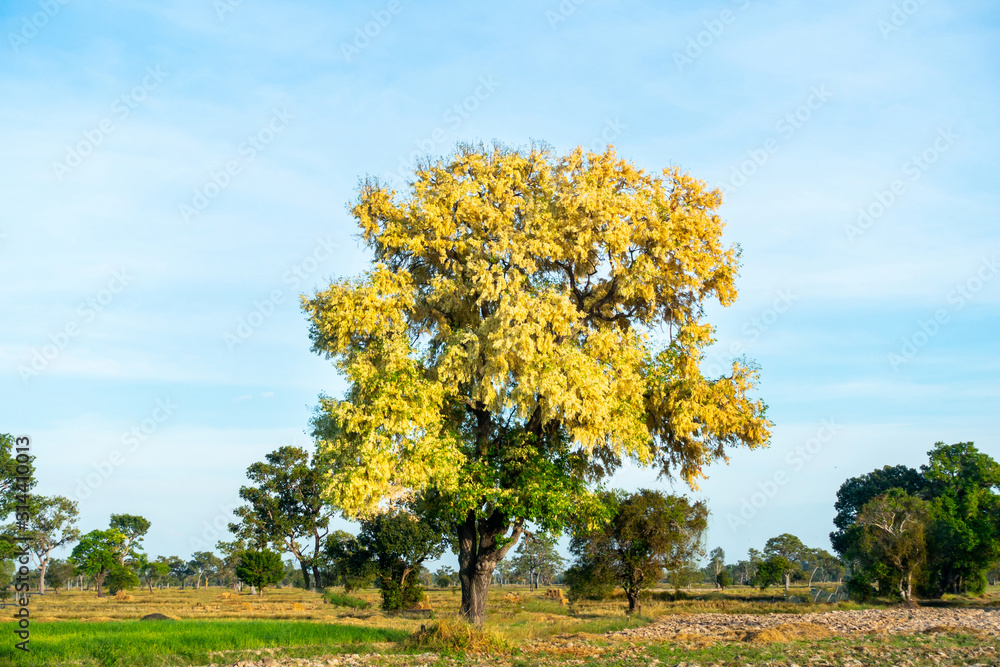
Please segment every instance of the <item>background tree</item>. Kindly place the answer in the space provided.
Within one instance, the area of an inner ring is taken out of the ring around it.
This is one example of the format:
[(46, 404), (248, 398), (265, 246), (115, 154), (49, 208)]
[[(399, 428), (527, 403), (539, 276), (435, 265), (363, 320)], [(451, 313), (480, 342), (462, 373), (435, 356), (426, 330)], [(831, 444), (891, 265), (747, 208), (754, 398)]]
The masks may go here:
[(549, 584), (562, 569), (565, 559), (556, 552), (556, 537), (538, 533), (530, 533), (525, 531), (512, 563), (516, 576), (523, 576), (528, 583), (530, 590), (537, 589), (541, 580)]
[(910, 495), (923, 496), (928, 482), (918, 471), (903, 465), (884, 467), (862, 476), (851, 478), (844, 482), (838, 491), (835, 506), (837, 513), (834, 519), (835, 531), (830, 534), (831, 545), (839, 555), (844, 556), (851, 546), (846, 532), (856, 521), (858, 513), (863, 506), (876, 497), (885, 493), (892, 489), (900, 489)]
[(790, 583), (792, 578), (802, 576), (802, 568), (801, 563), (805, 558), (809, 550), (797, 536), (786, 533), (767, 540), (763, 552), (766, 558), (777, 556), (785, 559), (789, 566), (782, 573), (784, 581), (784, 589), (786, 596), (789, 591)]
[(785, 585), (785, 592), (787, 595), (788, 589), (788, 579), (785, 574), (797, 566), (784, 556), (772, 554), (758, 564), (756, 575), (754, 582), (761, 590), (765, 590), (771, 586), (779, 582), (784, 581)]
[(190, 568), (197, 577), (196, 582), (196, 589), (200, 589), (201, 580), (203, 576), (207, 587), (208, 583), (208, 577), (213, 574), (222, 566), (222, 562), (214, 553), (205, 551), (195, 552), (188, 564)]
[(731, 584), (731, 578), (728, 570), (723, 569), (718, 572), (715, 578), (715, 582), (718, 587), (723, 590)]
[(105, 578), (115, 566), (123, 567), (118, 559), (119, 554), (123, 552), (123, 546), (126, 541), (126, 536), (116, 529), (94, 530), (82, 536), (70, 555), (69, 560), (76, 568), (78, 572), (92, 577), (96, 583), (98, 597), (104, 597), (103, 588)]
[[(321, 497), (321, 475), (305, 450), (295, 447), (285, 446), (266, 455), (265, 461), (252, 464), (247, 470), (247, 476), (254, 485), (241, 487), (240, 496), (248, 505), (237, 508), (234, 512), (242, 521), (238, 524), (230, 524), (228, 530), (260, 548), (270, 543), (281, 551), (291, 553), (299, 562), (306, 588), (322, 588), (320, 571), (323, 541), (328, 533), (330, 511)], [(305, 538), (312, 548), (303, 548), (299, 542)]]
[(1000, 556), (1000, 497), (996, 492), (1000, 486), (1000, 464), (987, 455), (978, 451), (971, 442), (949, 445), (939, 442), (929, 454), (929, 463), (920, 469), (928, 485), (926, 496), (932, 499), (933, 515), (927, 548), (931, 558), (931, 588), (938, 597), (945, 591), (982, 593), (986, 584), (986, 574)]
[(397, 508), (363, 520), (358, 538), (358, 543), (375, 567), (381, 591), (382, 608), (389, 611), (412, 607), (423, 598), (423, 591), (416, 576), (411, 576), (427, 558), (438, 558), (449, 544), (437, 527), (405, 510)]
[(164, 558), (163, 562), (167, 563), (170, 573), (181, 588), (184, 588), (186, 580), (194, 573), (188, 562), (177, 556), (170, 556)]
[(31, 495), (29, 499), (29, 519), (23, 536), (28, 538), (27, 545), (39, 569), (39, 593), (44, 594), (46, 575), (53, 551), (79, 540), (80, 532), (77, 527), (78, 515), (77, 503), (61, 496), (50, 497)]
[[(350, 385), (343, 400), (322, 396), (312, 427), (329, 465), (328, 491), (334, 504), (350, 516), (360, 516), (399, 494), (412, 491), (439, 495), (438, 514), (452, 525), (458, 549), (463, 616), (481, 624), (493, 568), (517, 542), (527, 521), (555, 533), (581, 512), (597, 506), (587, 487), (630, 459), (695, 484), (709, 462), (725, 459), (728, 446), (760, 447), (770, 439), (764, 404), (748, 397), (756, 382), (756, 370), (736, 361), (729, 377), (705, 378), (698, 367), (704, 348), (712, 342), (712, 327), (703, 320), (705, 302), (714, 297), (727, 306), (735, 300), (739, 250), (722, 246), (721, 194), (674, 168), (655, 177), (618, 158), (611, 147), (601, 155), (578, 150), (559, 158), (543, 146), (519, 151), (498, 146), (461, 146), (448, 158), (419, 165), (407, 199), (372, 179), (363, 183), (353, 212), (374, 255), (374, 268), (363, 277), (339, 281), (303, 303), (312, 323), (313, 350), (333, 358)], [(658, 326), (670, 332), (670, 340), (658, 345), (647, 333)]]
[(434, 574), (434, 584), (440, 588), (447, 588), (453, 586), (456, 579), (454, 569), (449, 566), (441, 566)]
[(347, 594), (371, 584), (377, 575), (375, 564), (370, 560), (368, 552), (359, 543), (356, 537), (345, 531), (334, 531), (328, 535), (325, 544), (325, 557), (327, 565), (327, 583), (331, 585), (343, 585)]
[(125, 514), (113, 514), (110, 518), (110, 529), (118, 531), (123, 537), (123, 542), (115, 548), (119, 565), (124, 565), (126, 559), (141, 550), (141, 542), (151, 525), (148, 520), (141, 516)]
[(284, 574), (284, 568), (279, 554), (269, 550), (252, 550), (244, 551), (240, 556), (239, 563), (236, 568), (236, 574), (244, 582), (256, 588), (258, 596), (263, 596), (263, 590), (266, 586), (273, 585), (280, 581)]
[(58, 595), (58, 590), (73, 580), (76, 576), (76, 568), (71, 562), (61, 559), (51, 559), (48, 567), (46, 571), (46, 582)]
[(701, 551), (701, 538), (707, 526), (708, 511), (703, 502), (691, 503), (686, 497), (668, 496), (656, 491), (641, 490), (632, 495), (606, 494), (604, 498), (611, 511), (610, 520), (593, 528), (580, 526), (573, 534), (570, 550), (578, 558), (583, 570), (595, 579), (609, 581), (623, 588), (629, 603), (629, 613), (641, 612), (638, 593), (658, 583), (664, 570), (679, 569)]
[(160, 557), (153, 561), (149, 561), (145, 554), (140, 554), (133, 561), (136, 572), (141, 580), (145, 582), (150, 592), (153, 593), (153, 583), (161, 580), (165, 577), (170, 574), (170, 565), (166, 558)]
[(903, 601), (912, 605), (915, 575), (926, 562), (927, 556), (925, 537), (926, 526), (929, 522), (930, 510), (928, 503), (899, 489), (892, 489), (885, 494), (876, 497), (863, 506), (857, 517), (861, 538), (857, 544), (861, 551), (857, 558), (869, 569), (876, 568), (876, 576), (881, 579), (887, 578), (883, 568), (891, 568), (891, 578), (896, 585), (896, 590)]
[(718, 585), (718, 576), (725, 568), (725, 552), (721, 547), (717, 547), (709, 552), (709, 570), (711, 574), (711, 581)]

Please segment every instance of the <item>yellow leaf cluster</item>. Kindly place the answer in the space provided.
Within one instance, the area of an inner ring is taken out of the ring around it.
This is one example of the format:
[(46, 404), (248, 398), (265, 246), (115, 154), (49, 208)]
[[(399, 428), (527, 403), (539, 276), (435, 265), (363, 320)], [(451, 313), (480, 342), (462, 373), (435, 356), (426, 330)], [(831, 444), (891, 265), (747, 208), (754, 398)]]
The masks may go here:
[[(405, 199), (374, 180), (363, 184), (353, 210), (366, 242), (376, 254), (373, 269), (361, 278), (337, 282), (302, 303), (311, 320), (314, 349), (335, 359), (351, 388), (344, 400), (324, 399), (317, 414), (317, 438), (331, 462), (330, 496), (347, 514), (366, 511), (401, 489), (444, 488), (470, 482), (462, 475), (471, 454), (467, 424), (470, 412), (483, 411), (528, 425), (558, 424), (585, 454), (600, 449), (605, 457), (658, 464), (669, 474), (676, 469), (692, 485), (706, 463), (725, 457), (725, 446), (766, 444), (769, 434), (763, 404), (748, 397), (756, 378), (753, 369), (735, 363), (732, 377), (706, 380), (697, 367), (701, 349), (711, 341), (711, 327), (701, 321), (704, 300), (714, 297), (727, 306), (736, 298), (737, 249), (721, 245), (720, 193), (674, 168), (655, 177), (618, 158), (612, 148), (599, 155), (576, 150), (558, 159), (542, 146), (519, 152), (502, 147), (464, 146), (447, 159), (422, 164)], [(667, 326), (675, 335), (665, 350), (652, 350), (648, 330)]]

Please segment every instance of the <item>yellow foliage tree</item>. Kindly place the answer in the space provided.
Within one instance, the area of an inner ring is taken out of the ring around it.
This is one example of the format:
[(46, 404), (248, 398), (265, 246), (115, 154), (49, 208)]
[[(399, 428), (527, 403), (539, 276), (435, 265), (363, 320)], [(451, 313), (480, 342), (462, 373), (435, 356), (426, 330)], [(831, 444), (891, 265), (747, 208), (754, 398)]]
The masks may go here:
[[(500, 145), (460, 145), (452, 156), (419, 164), (405, 198), (373, 178), (363, 182), (352, 211), (374, 256), (372, 269), (359, 278), (341, 280), (302, 302), (311, 322), (312, 349), (333, 359), (350, 386), (342, 400), (322, 395), (313, 422), (314, 435), (327, 462), (327, 498), (348, 516), (363, 516), (396, 499), (418, 497), (456, 531), (464, 616), (480, 624), (493, 568), (516, 542), (528, 521), (556, 531), (569, 517), (598, 508), (594, 486), (628, 459), (695, 486), (709, 462), (726, 458), (727, 447), (766, 445), (770, 426), (763, 403), (748, 396), (756, 384), (756, 369), (738, 360), (727, 377), (705, 378), (698, 367), (705, 347), (712, 342), (713, 327), (704, 321), (703, 303), (713, 297), (726, 306), (734, 302), (739, 249), (722, 246), (721, 193), (675, 168), (654, 176), (617, 157), (613, 147), (600, 155), (577, 150), (559, 158), (543, 145), (517, 151)], [(649, 333), (658, 326), (669, 332), (669, 341), (657, 343)]]

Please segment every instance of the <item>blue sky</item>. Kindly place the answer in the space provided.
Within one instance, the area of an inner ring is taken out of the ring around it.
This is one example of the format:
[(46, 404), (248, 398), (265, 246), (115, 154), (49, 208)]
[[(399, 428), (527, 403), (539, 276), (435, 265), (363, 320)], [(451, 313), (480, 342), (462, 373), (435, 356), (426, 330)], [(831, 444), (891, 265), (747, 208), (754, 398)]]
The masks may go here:
[[(1, 5), (0, 207), (0, 430), (33, 436), (42, 492), (79, 499), (84, 531), (105, 526), (110, 513), (139, 513), (152, 520), (147, 552), (182, 555), (213, 546), (230, 515), (247, 466), (282, 444), (310, 445), (305, 429), (318, 394), (344, 389), (330, 363), (312, 353), (297, 296), (364, 269), (368, 260), (347, 209), (360, 177), (373, 173), (401, 185), (413, 154), (448, 152), (458, 140), (547, 141), (559, 152), (614, 143), (621, 155), (652, 171), (674, 164), (723, 189), (727, 239), (744, 249), (737, 305), (708, 308), (720, 339), (705, 363), (709, 369), (744, 353), (762, 366), (761, 392), (776, 427), (769, 450), (734, 453), (729, 466), (714, 465), (700, 491), (713, 511), (708, 540), (735, 560), (773, 535), (791, 531), (811, 545), (827, 547), (836, 490), (845, 479), (887, 464), (919, 465), (935, 441), (970, 441), (1000, 459), (1000, 413), (998, 129), (999, 7), (988, 1), (701, 2), (607, 2), (574, 0), (471, 5), (403, 0), (347, 3), (180, 0), (155, 3), (45, 0)], [(629, 469), (614, 479), (623, 488), (672, 488), (650, 472)]]

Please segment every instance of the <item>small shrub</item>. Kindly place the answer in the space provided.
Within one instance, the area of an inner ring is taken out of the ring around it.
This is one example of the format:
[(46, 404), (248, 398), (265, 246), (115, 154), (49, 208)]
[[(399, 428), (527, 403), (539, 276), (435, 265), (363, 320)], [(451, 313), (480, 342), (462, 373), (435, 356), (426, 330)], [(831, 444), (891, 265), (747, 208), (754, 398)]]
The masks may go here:
[(489, 654), (508, 653), (513, 650), (512, 644), (501, 634), (493, 630), (476, 628), (463, 620), (455, 618), (445, 618), (413, 634), (405, 643), (407, 647), (446, 654), (451, 652), (468, 653), (485, 653)]

